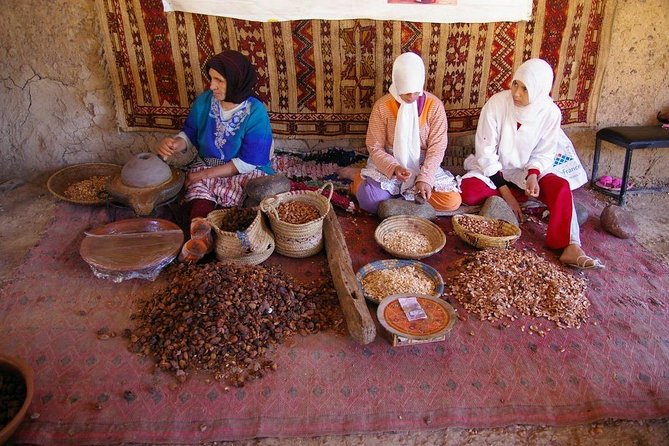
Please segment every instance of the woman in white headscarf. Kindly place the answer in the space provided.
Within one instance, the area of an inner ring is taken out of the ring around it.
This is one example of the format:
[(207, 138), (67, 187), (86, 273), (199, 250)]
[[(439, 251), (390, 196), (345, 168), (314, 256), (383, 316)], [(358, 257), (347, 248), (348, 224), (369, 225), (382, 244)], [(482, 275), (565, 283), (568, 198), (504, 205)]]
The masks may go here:
[(546, 245), (552, 249), (563, 249), (559, 260), (565, 264), (580, 268), (603, 268), (603, 264), (597, 259), (589, 257), (581, 248), (578, 224), (569, 182), (552, 171), (560, 134), (561, 112), (550, 96), (553, 80), (553, 71), (549, 64), (541, 59), (530, 59), (521, 65), (514, 75), (511, 89), (500, 92), (491, 97), (482, 109), (477, 128), (475, 140), (475, 152), (465, 160), (464, 166), (468, 173), (463, 176), (460, 184), (463, 202), (468, 205), (479, 205), (491, 196), (501, 196), (509, 205), (521, 222), (523, 217), (519, 202), (526, 200), (528, 196), (535, 197), (547, 205), (550, 214), (546, 238)]
[(425, 79), (425, 68), (422, 59), (414, 53), (408, 52), (397, 57), (393, 65), (392, 82), (388, 93), (376, 101), (370, 116), (366, 139), (369, 156), (366, 167), (362, 169), (340, 169), (339, 174), (353, 180), (352, 189), (362, 209), (375, 214), (381, 202), (390, 198), (403, 198), (410, 201), (427, 202), (437, 211), (449, 211), (457, 209), (462, 204), (455, 176), (440, 167), (447, 147), (447, 119), (443, 103), (434, 95), (423, 90)]

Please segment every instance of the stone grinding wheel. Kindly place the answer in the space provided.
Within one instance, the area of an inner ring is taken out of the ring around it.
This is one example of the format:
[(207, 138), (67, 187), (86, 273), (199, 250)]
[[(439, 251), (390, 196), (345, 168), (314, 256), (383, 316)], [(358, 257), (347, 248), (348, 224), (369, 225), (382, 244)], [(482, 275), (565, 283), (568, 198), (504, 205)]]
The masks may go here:
[(153, 187), (164, 183), (170, 179), (172, 175), (170, 168), (165, 162), (156, 155), (152, 153), (140, 153), (133, 156), (123, 167), (121, 173), (121, 178), (124, 185), (138, 188)]
[(168, 165), (155, 154), (143, 152), (135, 155), (124, 165), (119, 174), (113, 177), (107, 187), (107, 191), (114, 201), (129, 206), (139, 216), (149, 216), (158, 205), (169, 201), (176, 196), (183, 186), (185, 175), (182, 171)]

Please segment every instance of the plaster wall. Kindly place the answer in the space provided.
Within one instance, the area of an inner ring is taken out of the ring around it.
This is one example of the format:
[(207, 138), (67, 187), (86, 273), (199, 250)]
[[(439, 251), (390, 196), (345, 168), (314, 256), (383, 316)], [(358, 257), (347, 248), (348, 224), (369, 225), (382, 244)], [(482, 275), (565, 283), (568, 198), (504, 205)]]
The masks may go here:
[[(93, 0), (3, 0), (0, 15), (0, 182), (14, 178), (30, 179), (73, 163), (102, 161), (123, 164), (131, 154), (149, 150), (166, 134), (155, 132), (122, 132), (118, 130), (110, 80), (105, 66)], [(659, 110), (669, 110), (669, 10), (665, 0), (609, 0), (616, 3), (596, 118), (592, 125), (566, 128), (584, 164), (589, 171), (594, 144), (594, 134), (598, 128), (615, 125), (640, 125), (657, 124), (655, 116)], [(669, 183), (669, 152), (659, 149), (638, 152), (634, 158), (632, 174), (641, 181)], [(359, 147), (363, 141), (342, 139), (338, 141), (279, 140), (277, 145), (300, 149), (311, 149), (328, 146)], [(599, 172), (622, 173), (622, 152), (605, 144)], [(451, 140), (452, 145), (471, 146), (472, 135), (453, 135)]]

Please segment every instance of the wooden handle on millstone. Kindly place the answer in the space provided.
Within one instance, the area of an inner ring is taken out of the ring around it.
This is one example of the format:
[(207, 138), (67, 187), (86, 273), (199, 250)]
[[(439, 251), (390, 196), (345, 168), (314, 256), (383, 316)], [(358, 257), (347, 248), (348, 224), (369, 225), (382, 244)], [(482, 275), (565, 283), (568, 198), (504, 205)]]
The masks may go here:
[(323, 229), (328, 262), (334, 284), (345, 319), (349, 333), (354, 340), (363, 345), (370, 343), (376, 338), (376, 327), (368, 308), (361, 288), (356, 279), (346, 241), (334, 210), (331, 207), (324, 220), (324, 225)]

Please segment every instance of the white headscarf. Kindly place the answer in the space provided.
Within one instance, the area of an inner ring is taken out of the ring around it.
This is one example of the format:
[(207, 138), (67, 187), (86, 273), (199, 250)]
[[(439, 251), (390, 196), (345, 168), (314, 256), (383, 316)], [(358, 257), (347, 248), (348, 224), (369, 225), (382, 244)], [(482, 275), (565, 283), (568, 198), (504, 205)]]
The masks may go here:
[(527, 89), (529, 98), (529, 105), (518, 107), (514, 104), (512, 109), (516, 121), (522, 124), (526, 124), (530, 123), (540, 115), (539, 112), (547, 107), (552, 106), (553, 101), (550, 95), (553, 83), (553, 71), (550, 65), (542, 59), (534, 58), (526, 61), (517, 69), (512, 80), (518, 80), (524, 83)]
[(400, 105), (395, 126), (393, 153), (399, 164), (417, 174), (420, 169), (420, 145), (419, 120), (417, 102), (407, 103), (401, 99), (400, 94), (422, 92), (425, 80), (425, 66), (419, 55), (407, 51), (396, 58), (393, 65), (392, 80), (389, 92)]

